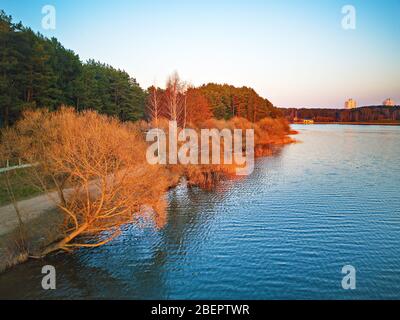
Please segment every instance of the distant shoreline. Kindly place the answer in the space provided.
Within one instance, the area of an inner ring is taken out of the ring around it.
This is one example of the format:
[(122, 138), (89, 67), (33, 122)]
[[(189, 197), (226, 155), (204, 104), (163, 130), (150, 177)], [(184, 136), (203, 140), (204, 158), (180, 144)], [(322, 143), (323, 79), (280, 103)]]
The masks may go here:
[(396, 126), (400, 126), (400, 122), (315, 122), (312, 124), (305, 124), (301, 122), (296, 123), (296, 122), (290, 124), (301, 124), (308, 125), (319, 124), (323, 124), (330, 125), (328, 124), (343, 125), (381, 125)]
[(400, 106), (389, 107), (387, 106), (370, 106), (368, 107), (363, 107), (351, 109), (305, 109), (307, 108), (297, 109), (294, 108), (286, 109), (281, 108), (279, 109), (287, 120), (292, 123), (303, 123), (332, 124), (355, 125), (400, 125)]

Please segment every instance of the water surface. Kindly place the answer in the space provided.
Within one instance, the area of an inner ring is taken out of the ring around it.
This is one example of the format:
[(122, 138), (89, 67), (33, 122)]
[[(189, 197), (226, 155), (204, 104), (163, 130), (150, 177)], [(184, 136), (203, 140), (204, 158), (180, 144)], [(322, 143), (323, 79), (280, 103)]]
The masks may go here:
[[(254, 174), (245, 178), (222, 182), (215, 191), (206, 191), (195, 188), (189, 189), (182, 185), (169, 193), (168, 222), (164, 229), (156, 231), (152, 226), (139, 227), (130, 225), (118, 239), (108, 245), (95, 249), (81, 250), (71, 255), (58, 254), (39, 261), (30, 261), (0, 275), (0, 298), (79, 298), (152, 299), (400, 299), (400, 127), (380, 126), (320, 125), (294, 126), (301, 132), (296, 138), (303, 142), (284, 147), (278, 154), (272, 157), (257, 159)], [(57, 291), (45, 291), (41, 289), (41, 267), (46, 264), (55, 265), (57, 272)], [(350, 291), (343, 290), (341, 268), (349, 263), (357, 269), (357, 289)]]

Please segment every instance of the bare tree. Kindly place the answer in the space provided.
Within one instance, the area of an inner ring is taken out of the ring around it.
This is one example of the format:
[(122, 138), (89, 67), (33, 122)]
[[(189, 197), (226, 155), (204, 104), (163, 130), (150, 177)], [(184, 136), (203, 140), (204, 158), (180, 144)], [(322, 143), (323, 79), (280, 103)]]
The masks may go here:
[[(151, 125), (155, 127), (157, 129), (159, 129), (159, 121), (161, 114), (161, 102), (159, 97), (158, 90), (155, 86), (151, 86), (149, 90), (149, 96), (147, 102), (147, 107)], [(157, 140), (158, 152), (160, 149), (160, 139), (158, 131), (157, 133)], [(158, 157), (160, 157), (160, 154), (158, 154)]]
[[(22, 214), (20, 209), (16, 198), (12, 181), (16, 176), (16, 172), (13, 170), (7, 170), (0, 174), (3, 175), (4, 179), (1, 179), (5, 186), (10, 201), (15, 211), (18, 222), (18, 226), (20, 239), (20, 243), (26, 250), (26, 242), (25, 244), (26, 236), (26, 232), (22, 217)], [(0, 163), (6, 162), (13, 157), (13, 147), (14, 141), (6, 139), (11, 131), (12, 130), (8, 128), (4, 128), (1, 136), (2, 140), (0, 143)]]
[(149, 88), (149, 94), (147, 102), (147, 108), (150, 120), (155, 124), (158, 129), (158, 122), (160, 117), (160, 113), (161, 103), (157, 88), (153, 86)]
[(188, 96), (187, 95), (187, 91), (186, 91), (183, 98), (184, 109), (183, 113), (184, 111), (183, 122), (183, 128), (186, 128), (187, 118), (187, 100)]
[(171, 121), (177, 121), (178, 125), (180, 125), (184, 122), (185, 114), (185, 97), (186, 85), (181, 81), (177, 72), (175, 72), (168, 78), (166, 86), (165, 96), (169, 117)]
[[(146, 144), (140, 131), (135, 126), (124, 124), (115, 119), (100, 115), (91, 111), (76, 113), (73, 109), (63, 108), (57, 112), (33, 111), (24, 114), (23, 119), (19, 121), (13, 130), (13, 144), (16, 152), (21, 158), (30, 163), (39, 163), (30, 169), (32, 180), (36, 180), (36, 185), (49, 195), (51, 200), (55, 202), (65, 217), (65, 234), (62, 240), (44, 249), (43, 255), (56, 250), (69, 250), (79, 247), (94, 247), (102, 245), (110, 241), (118, 235), (122, 225), (133, 221), (143, 213), (143, 204), (158, 209), (164, 208), (161, 196), (167, 188), (167, 182), (160, 173), (161, 167), (150, 166), (145, 159)], [(55, 184), (60, 190), (58, 199), (51, 197), (50, 188)], [(158, 212), (156, 224), (160, 225), (160, 221), (164, 221), (163, 212)]]

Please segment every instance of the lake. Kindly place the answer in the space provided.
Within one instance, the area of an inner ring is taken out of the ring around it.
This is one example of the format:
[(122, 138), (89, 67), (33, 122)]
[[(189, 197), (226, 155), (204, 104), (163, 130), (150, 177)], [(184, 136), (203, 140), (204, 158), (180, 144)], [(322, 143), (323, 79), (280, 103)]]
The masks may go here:
[[(40, 261), (30, 261), (0, 275), (0, 298), (83, 298), (140, 299), (400, 299), (400, 126), (320, 125), (294, 125), (300, 134), (295, 137), (302, 142), (283, 147), (276, 155), (256, 160), (254, 173), (250, 176), (221, 182), (215, 191), (206, 191), (181, 185), (168, 193), (168, 223), (160, 231), (147, 224), (127, 227), (121, 236), (109, 244), (100, 248), (77, 251), (73, 254), (57, 254)], [(41, 289), (41, 267), (47, 264), (54, 265), (57, 271), (57, 290), (47, 291)], [(356, 290), (343, 290), (341, 283), (343, 276), (341, 270), (344, 265), (352, 265), (356, 270)]]

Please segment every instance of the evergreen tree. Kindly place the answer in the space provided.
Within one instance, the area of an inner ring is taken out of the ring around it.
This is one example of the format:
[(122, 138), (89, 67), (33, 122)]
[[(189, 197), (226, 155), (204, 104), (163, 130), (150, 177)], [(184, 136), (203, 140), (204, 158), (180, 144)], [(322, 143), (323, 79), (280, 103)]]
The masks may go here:
[(74, 106), (77, 110), (90, 109), (119, 118), (124, 121), (138, 120), (144, 117), (146, 95), (145, 91), (140, 88), (139, 84), (124, 71), (115, 69), (110, 66), (91, 60), (83, 64), (73, 51), (65, 49), (55, 38), (49, 39), (25, 27), (20, 23), (14, 24), (11, 17), (0, 10), (0, 126), (7, 126), (17, 120), (24, 108), (48, 108), (53, 111), (63, 105)]

